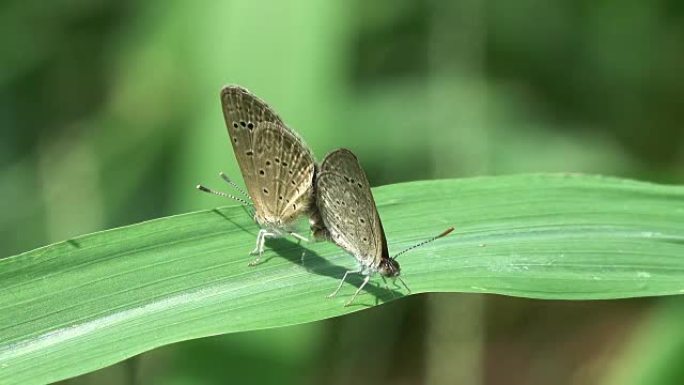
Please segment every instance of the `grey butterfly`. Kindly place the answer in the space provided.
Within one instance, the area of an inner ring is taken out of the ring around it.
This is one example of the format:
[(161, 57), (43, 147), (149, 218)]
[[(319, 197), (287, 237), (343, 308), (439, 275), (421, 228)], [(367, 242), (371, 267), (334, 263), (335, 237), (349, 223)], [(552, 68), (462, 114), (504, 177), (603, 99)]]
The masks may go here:
[(313, 155), (302, 139), (282, 121), (280, 117), (264, 102), (244, 88), (230, 84), (221, 90), (221, 100), (225, 121), (238, 164), (247, 188), (246, 193), (221, 172), (221, 177), (247, 198), (251, 199), (251, 203), (232, 195), (212, 190), (200, 185), (197, 186), (200, 190), (231, 198), (254, 207), (253, 218), (261, 228), (257, 236), (256, 247), (251, 253), (259, 256), (250, 265), (258, 263), (264, 250), (265, 239), (285, 236), (289, 234), (301, 240), (308, 239), (292, 231), (293, 226), (299, 217), (305, 215), (312, 217), (312, 227), (321, 228), (317, 223), (319, 219), (314, 201), (314, 189), (315, 163)]
[(324, 226), (313, 232), (317, 238), (328, 238), (357, 259), (357, 268), (346, 272), (337, 288), (329, 297), (333, 297), (338, 293), (347, 277), (350, 273), (361, 273), (365, 278), (350, 300), (344, 306), (350, 305), (376, 272), (383, 277), (397, 278), (408, 288), (400, 277), (400, 266), (396, 259), (402, 254), (414, 248), (433, 241), (450, 233), (454, 228), (448, 229), (437, 236), (410, 247), (390, 258), (385, 234), (370, 187), (368, 179), (357, 158), (349, 149), (339, 149), (330, 153), (324, 158), (316, 178), (316, 202)]

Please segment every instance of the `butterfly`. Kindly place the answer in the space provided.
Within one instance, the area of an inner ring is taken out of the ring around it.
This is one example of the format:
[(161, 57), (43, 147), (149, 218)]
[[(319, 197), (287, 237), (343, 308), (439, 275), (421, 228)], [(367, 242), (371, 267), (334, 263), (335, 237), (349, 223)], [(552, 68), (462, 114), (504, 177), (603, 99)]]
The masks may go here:
[(329, 297), (337, 295), (348, 275), (354, 273), (361, 273), (365, 278), (345, 307), (351, 304), (373, 275), (377, 273), (384, 277), (397, 278), (408, 288), (400, 277), (401, 269), (397, 259), (401, 254), (445, 236), (454, 230), (453, 226), (438, 235), (408, 248), (391, 257), (389, 252), (384, 229), (375, 204), (368, 179), (357, 158), (349, 149), (337, 149), (326, 156), (321, 164), (316, 177), (316, 202), (323, 225), (314, 231), (314, 237), (329, 239), (353, 256), (357, 262), (357, 268), (346, 272), (337, 288)]
[(258, 264), (264, 251), (265, 239), (290, 235), (306, 242), (307, 238), (294, 232), (293, 227), (296, 221), (303, 216), (309, 216), (312, 228), (322, 228), (315, 203), (314, 182), (316, 167), (314, 156), (301, 137), (288, 127), (273, 109), (266, 103), (241, 86), (230, 85), (223, 88), (220, 94), (224, 118), (237, 161), (247, 189), (246, 192), (223, 173), (219, 175), (245, 197), (247, 200), (199, 185), (196, 187), (203, 191), (234, 199), (253, 208), (252, 216), (260, 228), (257, 236), (255, 249), (249, 254), (258, 256), (250, 265)]

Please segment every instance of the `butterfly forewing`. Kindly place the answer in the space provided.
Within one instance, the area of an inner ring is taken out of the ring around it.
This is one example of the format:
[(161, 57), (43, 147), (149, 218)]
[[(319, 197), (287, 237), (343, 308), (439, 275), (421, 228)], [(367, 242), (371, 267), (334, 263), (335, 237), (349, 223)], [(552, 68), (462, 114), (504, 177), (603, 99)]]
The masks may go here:
[(257, 217), (275, 225), (286, 224), (313, 207), (313, 179), (315, 170), (313, 155), (300, 137), (286, 126), (279, 116), (264, 102), (242, 87), (236, 86), (227, 86), (221, 92), (221, 98), (225, 120), (235, 154), (249, 194), (253, 201)]
[(317, 198), (317, 205), (324, 223), (333, 241), (357, 258), (363, 265), (375, 267), (379, 264), (383, 256), (387, 256), (387, 247), (382, 226), (370, 188), (368, 180), (356, 157), (349, 150), (339, 149), (327, 155), (321, 165), (316, 184)]
[(259, 99), (244, 88), (237, 86), (225, 86), (221, 92), (221, 99), (225, 122), (230, 136), (232, 145), (242, 173), (246, 180), (248, 175), (253, 178), (254, 167), (253, 165), (254, 143), (254, 130), (264, 122), (268, 122), (284, 126), (284, 124), (278, 115), (264, 102)]

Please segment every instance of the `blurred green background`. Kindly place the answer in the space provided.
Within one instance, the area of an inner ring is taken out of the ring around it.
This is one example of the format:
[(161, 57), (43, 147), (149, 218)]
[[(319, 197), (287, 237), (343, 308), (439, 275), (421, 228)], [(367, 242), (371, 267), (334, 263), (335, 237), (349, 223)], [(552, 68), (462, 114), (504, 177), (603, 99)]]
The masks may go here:
[[(218, 170), (239, 176), (222, 118), (218, 94), (222, 84), (239, 83), (270, 103), (306, 140), (320, 160), (329, 150), (344, 146), (356, 151), (374, 186), (419, 179), (534, 172), (581, 172), (606, 174), (664, 183), (681, 183), (684, 178), (684, 4), (677, 0), (639, 1), (579, 1), (389, 0), (365, 1), (271, 0), (191, 1), (4, 0), (0, 8), (0, 258), (77, 235), (168, 215), (233, 203), (195, 191), (196, 182), (219, 187)], [(342, 318), (281, 329), (206, 338), (157, 349), (114, 366), (67, 381), (62, 384), (405, 384), (684, 384), (684, 301), (676, 299), (582, 302), (536, 301), (493, 296), (432, 294), (413, 297)]]

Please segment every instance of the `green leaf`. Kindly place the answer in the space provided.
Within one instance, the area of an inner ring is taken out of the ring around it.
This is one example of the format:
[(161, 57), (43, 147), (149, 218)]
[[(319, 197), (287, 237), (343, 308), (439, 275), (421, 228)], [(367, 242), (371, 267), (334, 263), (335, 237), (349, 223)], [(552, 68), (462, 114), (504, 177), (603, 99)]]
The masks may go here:
[[(336, 287), (345, 270), (355, 265), (353, 259), (329, 243), (301, 244), (287, 240), (270, 241), (263, 265), (248, 267), (257, 229), (241, 207), (231, 207), (164, 218), (76, 238), (0, 260), (0, 384), (46, 383), (92, 371), (164, 344), (211, 335), (284, 326), (325, 319), (405, 296), (404, 289), (385, 288), (377, 276), (353, 307), (342, 306), (362, 280), (354, 276), (335, 299), (324, 298)], [(573, 175), (525, 175), (407, 183), (376, 188), (375, 193), (392, 253), (434, 235), (451, 226), (457, 227), (451, 235), (401, 256), (402, 276), (414, 293), (437, 291), (492, 293), (546, 299), (604, 299), (684, 293), (684, 188), (616, 179)]]

